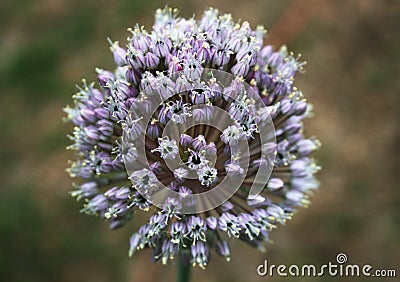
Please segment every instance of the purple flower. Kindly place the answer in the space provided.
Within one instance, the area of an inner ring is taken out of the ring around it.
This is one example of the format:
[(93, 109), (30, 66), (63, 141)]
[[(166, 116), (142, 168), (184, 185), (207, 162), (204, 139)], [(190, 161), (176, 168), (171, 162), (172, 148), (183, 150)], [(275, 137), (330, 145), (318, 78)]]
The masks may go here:
[[(150, 219), (131, 236), (129, 254), (148, 247), (153, 260), (164, 264), (180, 255), (188, 263), (204, 268), (208, 265), (212, 250), (229, 261), (231, 252), (227, 241), (222, 239), (222, 234), (239, 239), (262, 250), (271, 230), (290, 219), (298, 207), (309, 206), (309, 195), (320, 186), (314, 175), (320, 168), (309, 155), (321, 145), (317, 139), (305, 137), (303, 133), (303, 119), (309, 116), (311, 106), (294, 84), (295, 76), (305, 64), (284, 47), (276, 51), (270, 45), (262, 46), (265, 29), (258, 27), (253, 31), (248, 22), (233, 22), (231, 15), (220, 15), (217, 9), (207, 9), (199, 21), (180, 18), (176, 10), (168, 8), (157, 10), (152, 32), (137, 26), (128, 30), (131, 34), (126, 44), (109, 41), (116, 66), (114, 71), (97, 69), (98, 84), (83, 81), (73, 96), (74, 104), (65, 108), (66, 120), (76, 125), (69, 137), (73, 143), (67, 148), (76, 152), (76, 158), (67, 170), (77, 183), (70, 194), (78, 200), (84, 200), (82, 212), (108, 220), (111, 229), (125, 226), (137, 209), (150, 213)], [(194, 206), (198, 204), (191, 196), (211, 191), (225, 179), (243, 176), (244, 180), (239, 189), (224, 203), (207, 212), (187, 214), (180, 213), (182, 206)], [(257, 196), (248, 197), (250, 187), (258, 181), (255, 175), (265, 165), (273, 166), (271, 176)], [(158, 191), (158, 183), (177, 193), (177, 198), (165, 198), (162, 206), (156, 208), (147, 196)], [(259, 124), (270, 120), (274, 126), (274, 141), (261, 142)], [(207, 124), (220, 122), (216, 108), (224, 110), (233, 122), (218, 130)], [(229, 72), (234, 78), (228, 85), (222, 85), (207, 69)], [(190, 121), (200, 123), (172, 137), (164, 134), (169, 125), (179, 129)], [(246, 164), (239, 159), (244, 153), (239, 150), (244, 141), (249, 147), (249, 160)], [(251, 92), (261, 99), (263, 108), (257, 108)], [(174, 159), (181, 165), (177, 167), (169, 165)], [(152, 113), (152, 118), (146, 123), (144, 117)], [(153, 114), (154, 103), (160, 104)], [(140, 150), (140, 142), (144, 143), (144, 151)]]

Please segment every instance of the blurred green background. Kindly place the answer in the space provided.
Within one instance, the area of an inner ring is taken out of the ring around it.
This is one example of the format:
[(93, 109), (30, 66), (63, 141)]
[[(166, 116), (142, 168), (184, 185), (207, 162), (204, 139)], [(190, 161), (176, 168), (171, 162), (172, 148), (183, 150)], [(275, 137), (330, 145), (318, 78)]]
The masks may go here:
[[(400, 220), (399, 153), (400, 133), (399, 126), (400, 2), (393, 0), (329, 0), (185, 1), (127, 0), (121, 1), (89, 0), (2, 0), (0, 11), (0, 81), (1, 88), (0, 117), (0, 175), (2, 183), (0, 193), (0, 281), (174, 281), (176, 265), (151, 264), (148, 251), (140, 252), (128, 259), (128, 239), (139, 223), (134, 221), (121, 230), (112, 231), (99, 219), (78, 214), (81, 205), (68, 196), (72, 181), (64, 170), (73, 154), (65, 151), (68, 141), (65, 135), (71, 131), (71, 125), (62, 123), (62, 107), (71, 102), (71, 96), (75, 91), (74, 84), (84, 77), (91, 81), (95, 79), (94, 67), (113, 68), (113, 62), (105, 37), (123, 42), (128, 35), (126, 28), (138, 22), (150, 29), (155, 9), (168, 4), (180, 9), (183, 16), (200, 15), (206, 7), (212, 6), (233, 14), (236, 19), (248, 20), (252, 25), (262, 24), (270, 30), (266, 43), (278, 46), (285, 42), (291, 50), (302, 53), (307, 62), (306, 73), (297, 77), (297, 85), (314, 105), (315, 117), (306, 122), (306, 134), (318, 136), (324, 146), (316, 155), (323, 168), (319, 175), (321, 189), (315, 194), (311, 208), (301, 210), (289, 224), (274, 231), (271, 236), (274, 243), (267, 246), (267, 253), (260, 253), (237, 240), (232, 243), (232, 259), (229, 264), (215, 254), (207, 270), (193, 270), (193, 281), (279, 281), (277, 277), (257, 277), (256, 268), (265, 258), (271, 263), (298, 264), (313, 263), (320, 265), (335, 260), (337, 253), (345, 252), (351, 263), (370, 264), (377, 268), (395, 268), (400, 276)], [(339, 277), (293, 279), (297, 281), (339, 281)]]

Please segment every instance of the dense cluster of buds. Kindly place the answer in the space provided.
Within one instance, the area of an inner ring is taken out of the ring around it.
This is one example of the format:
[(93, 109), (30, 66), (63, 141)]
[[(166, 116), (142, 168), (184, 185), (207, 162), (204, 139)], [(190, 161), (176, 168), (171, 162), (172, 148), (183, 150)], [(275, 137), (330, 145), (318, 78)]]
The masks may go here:
[[(309, 205), (309, 196), (319, 185), (314, 175), (320, 168), (308, 155), (320, 146), (319, 140), (303, 136), (303, 118), (310, 116), (311, 106), (293, 84), (296, 72), (301, 71), (304, 63), (283, 47), (275, 52), (270, 45), (262, 46), (265, 30), (261, 27), (252, 30), (248, 22), (235, 23), (230, 14), (220, 15), (216, 9), (207, 9), (200, 20), (179, 18), (175, 9), (167, 8), (156, 12), (153, 30), (149, 32), (138, 25), (128, 31), (132, 34), (124, 46), (110, 40), (111, 48), (117, 68), (112, 71), (97, 69), (99, 85), (84, 81), (74, 96), (74, 106), (64, 108), (68, 118), (75, 126), (70, 138), (74, 142), (68, 148), (77, 152), (77, 158), (68, 169), (69, 174), (78, 180), (71, 195), (79, 200), (84, 200), (83, 212), (106, 219), (113, 230), (126, 224), (138, 210), (151, 213), (148, 223), (143, 225), (130, 237), (130, 255), (138, 249), (150, 248), (153, 259), (165, 263), (179, 255), (187, 262), (204, 268), (210, 260), (210, 249), (229, 260), (230, 252), (227, 237), (236, 237), (262, 250), (271, 230), (291, 218), (297, 207)], [(218, 188), (223, 179), (242, 174), (243, 180), (238, 189), (228, 200), (212, 209), (196, 213), (181, 213), (179, 207), (197, 205), (190, 196)], [(189, 121), (217, 123), (215, 107), (226, 111), (234, 122), (219, 130), (214, 127), (200, 124), (181, 132), (177, 128)], [(145, 195), (160, 182), (179, 197), (164, 199), (162, 207), (156, 205)], [(249, 190), (256, 180), (255, 175), (263, 163), (270, 164), (270, 176), (259, 193), (249, 198)], [(260, 121), (269, 119), (274, 126), (273, 142), (260, 142)], [(244, 165), (233, 145), (245, 141), (249, 148), (248, 162)], [(162, 98), (151, 114), (148, 123), (143, 124), (142, 112), (147, 113), (152, 94)], [(227, 85), (221, 85), (208, 69), (228, 73), (232, 78)], [(177, 138), (162, 134), (170, 124), (176, 128), (171, 131), (180, 132)], [(134, 139), (144, 134), (143, 152), (135, 146)], [(167, 163), (179, 157), (181, 166), (172, 168)], [(259, 98), (253, 99), (248, 92), (254, 93)], [(146, 161), (146, 166), (134, 165)], [(273, 159), (264, 157), (263, 152), (269, 155)], [(263, 105), (255, 106), (255, 100)]]

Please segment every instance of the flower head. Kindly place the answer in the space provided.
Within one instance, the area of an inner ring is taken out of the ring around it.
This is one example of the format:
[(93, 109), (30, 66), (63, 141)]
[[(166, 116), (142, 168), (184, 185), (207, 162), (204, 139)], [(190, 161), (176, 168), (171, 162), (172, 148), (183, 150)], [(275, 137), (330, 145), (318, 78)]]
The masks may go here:
[(319, 186), (314, 176), (320, 167), (308, 155), (321, 145), (315, 138), (305, 138), (303, 134), (303, 119), (308, 116), (311, 108), (301, 93), (294, 85), (295, 74), (302, 70), (304, 63), (283, 47), (276, 52), (270, 45), (263, 46), (264, 28), (251, 29), (248, 22), (236, 23), (229, 14), (222, 15), (215, 9), (208, 9), (199, 21), (180, 18), (175, 9), (167, 8), (157, 11), (152, 32), (138, 26), (128, 30), (132, 34), (125, 45), (109, 40), (116, 65), (113, 71), (97, 69), (99, 84), (83, 82), (74, 98), (74, 105), (66, 107), (67, 120), (76, 125), (70, 137), (73, 143), (68, 148), (76, 152), (77, 160), (72, 162), (68, 171), (71, 176), (80, 180), (70, 195), (85, 202), (82, 212), (107, 219), (112, 229), (125, 225), (136, 210), (150, 212), (150, 207), (155, 206), (147, 224), (143, 225), (130, 238), (130, 255), (139, 249), (150, 248), (152, 258), (165, 264), (179, 255), (192, 264), (205, 268), (209, 262), (212, 249), (230, 261), (229, 237), (236, 237), (262, 250), (271, 230), (290, 219), (297, 207), (310, 205), (309, 195)]

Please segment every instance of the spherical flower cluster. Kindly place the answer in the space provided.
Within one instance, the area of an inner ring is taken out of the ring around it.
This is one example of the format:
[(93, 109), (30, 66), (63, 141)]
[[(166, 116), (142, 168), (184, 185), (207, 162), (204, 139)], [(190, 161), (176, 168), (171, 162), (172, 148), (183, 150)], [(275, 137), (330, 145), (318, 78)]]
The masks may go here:
[[(204, 268), (209, 262), (211, 249), (228, 260), (231, 256), (227, 238), (234, 237), (262, 250), (271, 230), (291, 218), (297, 207), (309, 205), (309, 195), (319, 186), (314, 174), (320, 169), (308, 155), (320, 146), (318, 139), (304, 137), (302, 120), (310, 114), (311, 106), (293, 84), (296, 72), (301, 71), (304, 64), (284, 47), (275, 52), (270, 45), (263, 46), (264, 30), (261, 26), (252, 31), (248, 22), (235, 23), (230, 14), (219, 15), (216, 9), (208, 9), (199, 21), (179, 18), (175, 9), (167, 8), (156, 12), (154, 28), (150, 33), (138, 25), (128, 30), (131, 34), (125, 46), (109, 40), (117, 68), (113, 71), (97, 69), (99, 84), (83, 82), (74, 96), (74, 106), (65, 108), (66, 118), (76, 126), (69, 138), (74, 142), (68, 148), (77, 152), (77, 160), (71, 163), (68, 169), (70, 176), (79, 179), (70, 195), (85, 202), (82, 212), (108, 220), (111, 230), (123, 226), (140, 210), (151, 214), (149, 221), (130, 237), (130, 256), (137, 250), (150, 248), (153, 260), (159, 260), (164, 264), (179, 255), (187, 262)], [(196, 204), (190, 196), (214, 189), (227, 177), (232, 178), (241, 174), (244, 179), (239, 188), (228, 200), (212, 209), (196, 213), (181, 213), (181, 205), (192, 206)], [(234, 122), (220, 130), (201, 124), (179, 133), (177, 138), (162, 134), (170, 124), (178, 128), (190, 120), (201, 122), (213, 120), (216, 113), (215, 107), (225, 110)], [(271, 175), (260, 193), (249, 197), (249, 189), (256, 180), (255, 175), (264, 162), (271, 165)], [(156, 206), (147, 195), (160, 182), (179, 197), (164, 199), (162, 207)], [(260, 121), (270, 119), (274, 127), (274, 142), (260, 142)], [(147, 124), (143, 124), (144, 117), (139, 113), (149, 111), (151, 94), (162, 98)], [(224, 87), (206, 70), (215, 70), (230, 74), (234, 78)], [(240, 161), (241, 153), (234, 145), (244, 140), (249, 148), (249, 158), (246, 164)], [(145, 135), (143, 153), (134, 141), (141, 134)], [(249, 91), (254, 92), (263, 106), (257, 107)], [(178, 157), (180, 166), (172, 167), (167, 164)], [(265, 158), (265, 154), (273, 155), (273, 159)], [(134, 166), (145, 162), (146, 166)]]

